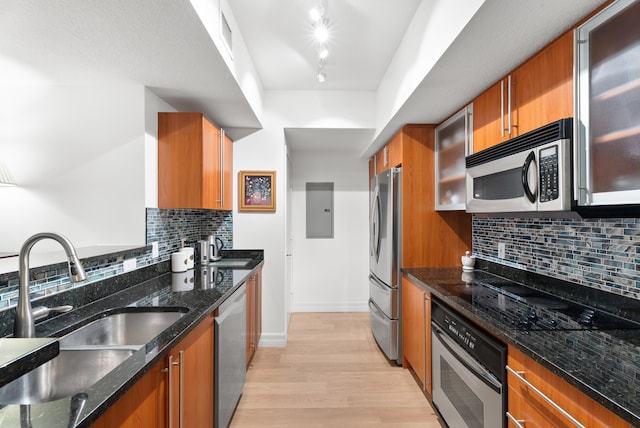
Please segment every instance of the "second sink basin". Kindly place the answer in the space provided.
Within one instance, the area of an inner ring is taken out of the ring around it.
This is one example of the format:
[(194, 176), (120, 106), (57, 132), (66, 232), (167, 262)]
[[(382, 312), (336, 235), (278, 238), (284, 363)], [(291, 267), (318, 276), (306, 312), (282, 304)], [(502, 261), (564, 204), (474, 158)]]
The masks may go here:
[(124, 349), (98, 349), (94, 350), (62, 350), (58, 356), (0, 388), (0, 404), (33, 404), (56, 400), (79, 393), (94, 384), (135, 352), (134, 350)]
[(96, 320), (68, 334), (60, 339), (60, 349), (89, 346), (135, 346), (139, 347), (146, 344), (184, 315), (182, 311), (175, 310), (173, 311), (163, 311), (125, 312), (112, 314)]
[(226, 259), (222, 258), (224, 259), (208, 263), (212, 266), (219, 267), (234, 267), (239, 268), (244, 267), (254, 259), (246, 258), (232, 258)]

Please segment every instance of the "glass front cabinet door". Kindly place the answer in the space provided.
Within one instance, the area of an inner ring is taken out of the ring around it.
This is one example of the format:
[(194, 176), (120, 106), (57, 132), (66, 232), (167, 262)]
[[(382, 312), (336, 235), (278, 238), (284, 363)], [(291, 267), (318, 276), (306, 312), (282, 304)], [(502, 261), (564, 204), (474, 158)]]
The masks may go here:
[(576, 118), (576, 176), (574, 193), (579, 206), (591, 207), (640, 204), (640, 2), (631, 0), (620, 0), (613, 3), (591, 19), (576, 29)]
[(436, 146), (435, 159), (435, 194), (436, 210), (442, 211), (447, 210), (466, 210), (465, 157), (471, 153), (473, 129), (472, 118), (473, 105), (469, 105), (441, 124), (435, 130), (435, 142)]

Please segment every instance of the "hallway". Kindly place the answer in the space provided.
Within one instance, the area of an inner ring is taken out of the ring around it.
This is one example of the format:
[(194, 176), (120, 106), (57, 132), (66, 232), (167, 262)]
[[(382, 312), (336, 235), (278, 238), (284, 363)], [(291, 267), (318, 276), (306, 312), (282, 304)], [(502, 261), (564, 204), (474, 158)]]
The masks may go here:
[(244, 392), (230, 426), (234, 428), (267, 427), (357, 427), (440, 428), (440, 422), (408, 370), (388, 364), (369, 331), (369, 313), (293, 313), (291, 321), (287, 348), (259, 348), (248, 372)]

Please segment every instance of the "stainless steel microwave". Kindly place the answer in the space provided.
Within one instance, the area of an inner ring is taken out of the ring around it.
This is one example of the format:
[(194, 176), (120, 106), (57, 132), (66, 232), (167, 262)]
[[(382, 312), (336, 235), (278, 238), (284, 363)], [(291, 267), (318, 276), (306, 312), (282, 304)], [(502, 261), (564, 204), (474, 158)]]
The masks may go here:
[(466, 211), (473, 213), (512, 213), (570, 211), (572, 204), (572, 146), (573, 120), (569, 118), (555, 122), (502, 143), (466, 157)]

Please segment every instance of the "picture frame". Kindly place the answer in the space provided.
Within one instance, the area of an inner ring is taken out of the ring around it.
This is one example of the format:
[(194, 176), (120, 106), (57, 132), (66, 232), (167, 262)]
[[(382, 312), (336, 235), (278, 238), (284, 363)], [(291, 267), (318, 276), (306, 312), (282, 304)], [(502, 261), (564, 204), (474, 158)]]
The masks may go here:
[(239, 211), (276, 212), (276, 171), (239, 171), (238, 176), (238, 207)]

